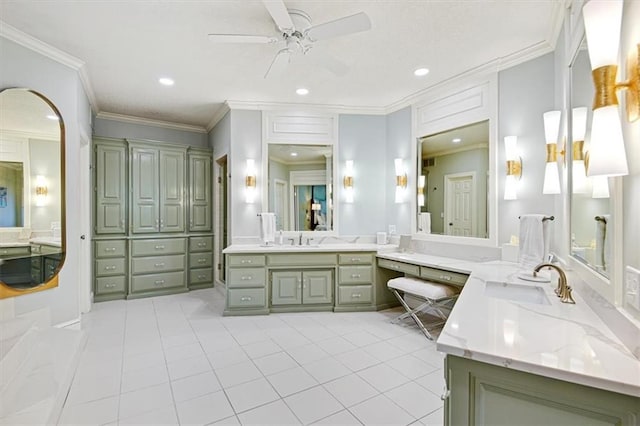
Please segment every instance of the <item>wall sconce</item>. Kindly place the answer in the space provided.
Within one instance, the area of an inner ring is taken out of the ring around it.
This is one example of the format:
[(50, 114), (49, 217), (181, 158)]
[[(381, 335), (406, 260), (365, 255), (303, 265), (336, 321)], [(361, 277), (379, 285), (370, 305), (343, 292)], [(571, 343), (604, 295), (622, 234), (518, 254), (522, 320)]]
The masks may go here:
[(592, 185), (592, 198), (609, 198), (610, 196), (609, 188), (608, 177), (604, 176), (596, 176), (591, 178)]
[(517, 136), (506, 136), (504, 139), (505, 143), (506, 163), (506, 175), (504, 200), (513, 200), (517, 199), (517, 181), (519, 181), (522, 175), (522, 161), (517, 151)]
[(345, 202), (349, 203), (353, 203), (354, 199), (353, 188), (353, 160), (347, 160), (345, 165), (345, 169), (343, 181), (343, 185), (345, 190)]
[(609, 0), (605, 1), (591, 0), (583, 8), (583, 16), (595, 90), (590, 145), (587, 159), (587, 176), (623, 176), (629, 173), (620, 120), (616, 90), (627, 89), (626, 104), (628, 121), (636, 121), (640, 116), (640, 91), (638, 57), (640, 49), (640, 43), (629, 59), (627, 66), (627, 82), (616, 83), (617, 65), (623, 7), (623, 0)]
[(48, 189), (45, 177), (41, 175), (37, 175), (35, 182), (35, 194), (36, 192), (35, 202), (36, 206), (42, 206), (46, 205), (47, 197), (48, 193)]
[(256, 190), (256, 174), (255, 163), (253, 159), (247, 159), (246, 162), (245, 195), (246, 199), (246, 203), (253, 204), (255, 200)]
[(588, 181), (586, 173), (584, 149), (584, 145), (587, 121), (587, 107), (580, 107), (572, 109), (572, 137), (573, 141), (572, 148), (572, 193), (588, 193)]
[(557, 161), (557, 145), (561, 115), (561, 111), (550, 111), (543, 114), (544, 126), (545, 131), (546, 149), (547, 154), (543, 188), (543, 194), (560, 194), (560, 184)]
[(402, 159), (396, 158), (394, 161), (395, 167), (396, 183), (395, 198), (395, 202), (399, 203), (403, 202), (404, 198), (404, 194), (407, 184), (408, 178), (404, 167)]
[(426, 179), (425, 175), (420, 175), (418, 179), (418, 186), (417, 190), (418, 198), (418, 206), (422, 208), (425, 204), (425, 183)]

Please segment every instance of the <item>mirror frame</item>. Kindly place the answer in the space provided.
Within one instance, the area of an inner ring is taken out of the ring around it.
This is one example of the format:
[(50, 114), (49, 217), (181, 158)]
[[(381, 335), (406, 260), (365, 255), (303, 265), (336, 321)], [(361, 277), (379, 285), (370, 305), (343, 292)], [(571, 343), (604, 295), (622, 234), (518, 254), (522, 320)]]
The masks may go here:
[[(498, 187), (498, 89), (498, 78), (497, 73), (488, 73), (468, 79), (461, 79), (439, 88), (425, 95), (426, 102), (412, 104), (412, 130), (411, 157), (414, 161), (408, 187), (412, 188), (413, 194), (410, 198), (411, 224), (412, 238), (417, 240), (490, 247), (498, 247), (498, 210), (499, 206)], [(417, 174), (420, 169), (421, 160), (418, 156), (418, 146), (422, 137), (439, 133), (459, 127), (479, 122), (489, 119), (489, 181), (487, 190), (489, 238), (470, 237), (417, 233), (418, 206), (417, 199)], [(459, 112), (450, 112), (456, 108), (450, 108), (454, 103), (445, 100), (455, 98), (468, 89), (477, 88), (488, 84), (487, 99), (479, 99), (481, 106), (477, 108), (470, 108), (467, 103), (468, 99), (464, 98), (457, 100), (461, 106)], [(441, 117), (437, 117), (426, 125), (420, 126), (419, 121), (421, 119), (420, 108), (444, 100), (450, 113)]]
[[(66, 238), (66, 168), (65, 158), (66, 146), (65, 140), (66, 130), (63, 117), (60, 111), (51, 100), (42, 94), (32, 89), (16, 87), (8, 87), (0, 89), (0, 93), (10, 90), (21, 90), (32, 94), (38, 97), (48, 105), (55, 113), (59, 117), (60, 135), (60, 205), (61, 237), (61, 258), (54, 275), (47, 281), (32, 288), (17, 290), (4, 284), (1, 280), (0, 283), (0, 299), (2, 299), (24, 295), (42, 291), (59, 286), (59, 274), (65, 262), (67, 249)], [(13, 230), (21, 228), (7, 228)]]

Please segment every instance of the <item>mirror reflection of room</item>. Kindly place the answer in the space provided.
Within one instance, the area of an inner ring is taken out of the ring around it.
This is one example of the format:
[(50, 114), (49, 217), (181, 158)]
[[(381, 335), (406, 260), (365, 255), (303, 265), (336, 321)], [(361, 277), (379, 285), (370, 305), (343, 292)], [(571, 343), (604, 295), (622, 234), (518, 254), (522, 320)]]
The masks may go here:
[(485, 120), (424, 137), (419, 139), (420, 170), (418, 182), (418, 233), (424, 233), (483, 238), (487, 238), (489, 233), (487, 196), (489, 161), (489, 121)]
[(332, 146), (318, 145), (301, 145), (269, 144), (268, 151), (268, 188), (269, 210), (276, 214), (276, 229), (286, 231), (329, 231), (333, 229), (332, 218), (332, 163), (333, 159)]

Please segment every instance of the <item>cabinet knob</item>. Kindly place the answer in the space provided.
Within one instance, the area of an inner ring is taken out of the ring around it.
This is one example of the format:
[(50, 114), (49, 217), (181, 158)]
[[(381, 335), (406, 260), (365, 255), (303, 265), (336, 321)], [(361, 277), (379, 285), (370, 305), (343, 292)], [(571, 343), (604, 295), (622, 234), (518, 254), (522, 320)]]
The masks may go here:
[(252, 262), (252, 260), (243, 260), (245, 259), (241, 260), (242, 265), (243, 264), (248, 263), (246, 264), (251, 264)]
[(360, 262), (360, 259), (358, 258), (351, 258), (351, 262)]
[(206, 247), (207, 244), (202, 242), (201, 242), (196, 245), (199, 247)]
[(116, 266), (114, 265), (110, 265), (112, 266), (105, 266), (105, 268), (103, 268), (107, 271), (114, 270), (116, 269)]
[(361, 293), (352, 293), (351, 297), (354, 298), (359, 298), (361, 297)]
[(155, 248), (157, 250), (161, 250), (165, 249), (165, 246), (163, 245), (156, 245)]
[(163, 262), (161, 263), (156, 263), (154, 266), (158, 268), (166, 266), (165, 265), (165, 263)]
[(252, 276), (243, 276), (242, 275), (241, 280), (245, 281), (248, 280), (252, 280)]
[(153, 283), (156, 285), (163, 285), (165, 282), (165, 280), (157, 280)]
[(116, 284), (112, 283), (107, 283), (109, 284), (105, 284), (105, 288), (112, 288), (116, 287)]
[(116, 250), (116, 248), (114, 247), (107, 247), (106, 249), (105, 247), (105, 252), (115, 252)]
[(252, 297), (248, 296), (243, 296), (242, 298), (241, 296), (241, 301), (251, 301), (252, 299)]
[(359, 274), (352, 274), (351, 277), (354, 278), (361, 278), (361, 275)]
[(201, 279), (202, 280), (206, 278), (206, 276), (204, 275), (198, 275), (198, 279)]
[(199, 259), (198, 258), (198, 263), (202, 263), (201, 264), (206, 262), (206, 259), (201, 259), (203, 258)]

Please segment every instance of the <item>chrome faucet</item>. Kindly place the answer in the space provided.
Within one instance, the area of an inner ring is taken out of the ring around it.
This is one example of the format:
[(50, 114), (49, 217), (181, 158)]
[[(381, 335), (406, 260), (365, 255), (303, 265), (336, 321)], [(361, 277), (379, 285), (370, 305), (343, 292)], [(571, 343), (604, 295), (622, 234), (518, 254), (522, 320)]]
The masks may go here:
[(300, 245), (302, 245), (302, 241), (303, 235), (302, 233), (299, 234), (298, 245), (302, 246)]
[(557, 296), (561, 298), (562, 303), (576, 304), (571, 295), (572, 291), (572, 287), (568, 286), (566, 275), (564, 271), (557, 265), (549, 263), (541, 263), (534, 267), (533, 272), (533, 276), (536, 277), (538, 272), (544, 267), (549, 267), (556, 270), (559, 275), (557, 288), (554, 291)]

